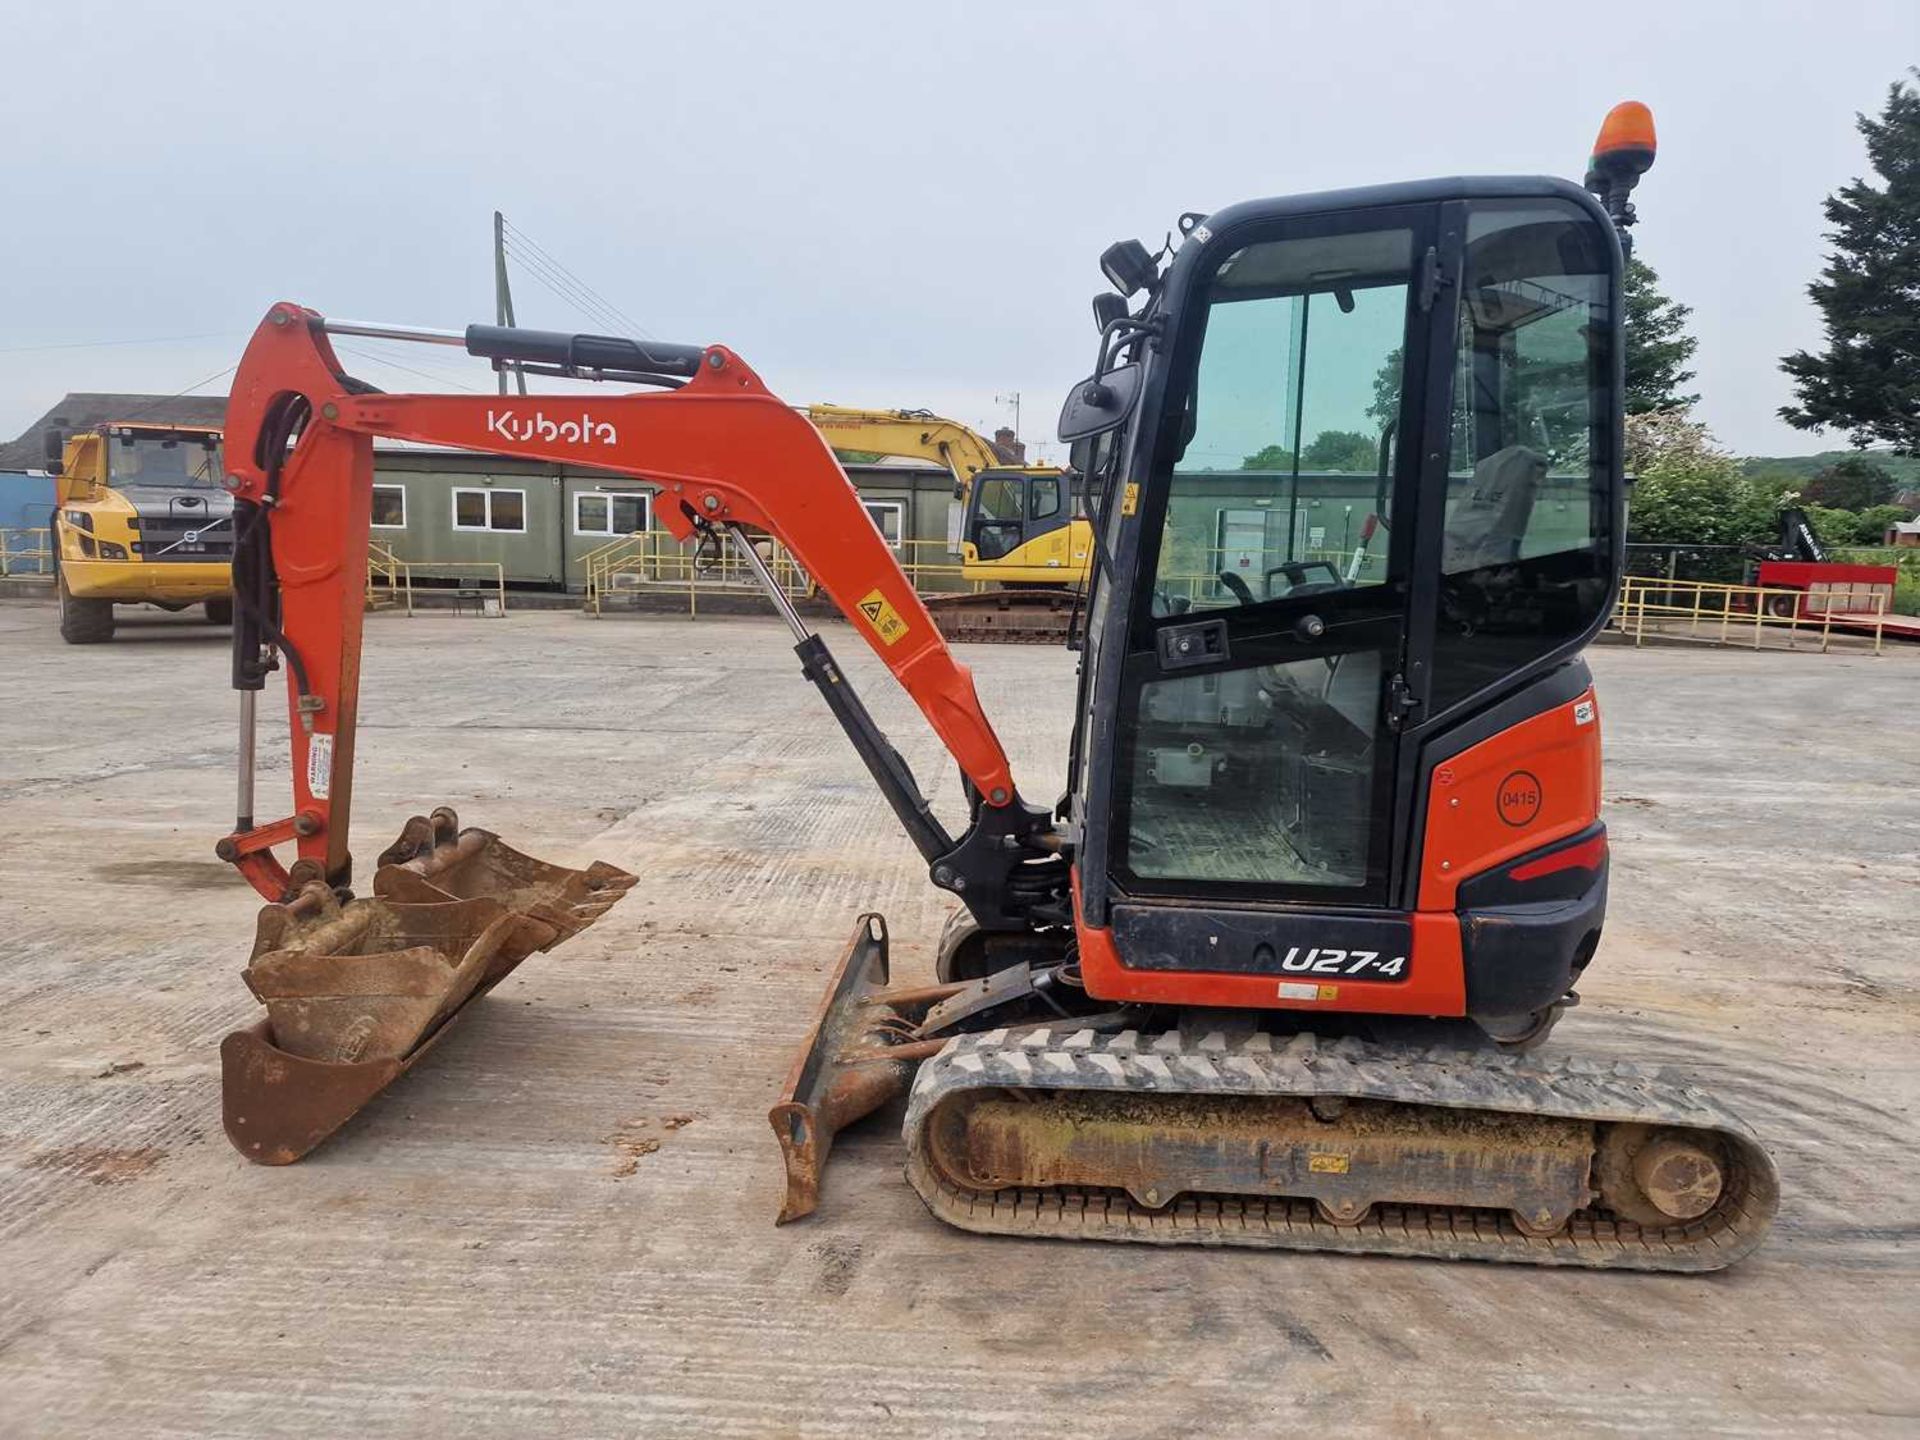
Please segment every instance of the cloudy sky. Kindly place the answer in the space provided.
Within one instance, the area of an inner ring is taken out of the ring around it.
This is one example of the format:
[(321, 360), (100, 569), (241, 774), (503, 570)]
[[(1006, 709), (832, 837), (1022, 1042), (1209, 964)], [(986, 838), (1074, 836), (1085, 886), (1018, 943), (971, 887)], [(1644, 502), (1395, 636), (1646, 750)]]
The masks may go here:
[[(1597, 121), (1617, 98), (1646, 100), (1660, 123), (1662, 159), (1640, 189), (1640, 252), (1695, 312), (1702, 412), (1726, 444), (1747, 453), (1805, 453), (1824, 443), (1773, 418), (1788, 395), (1776, 358), (1820, 337), (1804, 288), (1821, 263), (1821, 198), (1866, 165), (1854, 123), (1920, 55), (1920, 7), (1907, 0), (1674, 0), (1661, 7), (1487, 3), (884, 3), (336, 3), (319, 10), (218, 0), (186, 5), (9, 0), (5, 28), (15, 63), (1, 92), (0, 434), (15, 435), (67, 390), (176, 391), (224, 371), (271, 300), (292, 298), (332, 314), (451, 327), (492, 318), (491, 212), (501, 208), (522, 235), (513, 274), (520, 324), (605, 332), (625, 318), (664, 340), (730, 343), (790, 401), (930, 407), (986, 429), (1010, 419), (1016, 391), (1028, 440), (1049, 440), (1060, 396), (1091, 361), (1098, 250), (1131, 234), (1157, 243), (1179, 213), (1260, 195), (1451, 173), (1580, 173)], [(449, 353), (366, 343), (350, 361), (383, 389), (490, 387), (491, 375)]]

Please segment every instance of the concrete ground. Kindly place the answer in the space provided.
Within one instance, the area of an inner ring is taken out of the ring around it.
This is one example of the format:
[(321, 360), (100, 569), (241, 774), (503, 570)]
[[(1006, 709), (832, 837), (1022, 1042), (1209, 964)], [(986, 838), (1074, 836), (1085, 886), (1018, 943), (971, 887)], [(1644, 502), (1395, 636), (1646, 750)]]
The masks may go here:
[[(858, 912), (886, 912), (903, 974), (923, 974), (944, 909), (770, 621), (587, 620), (572, 614), (370, 620), (359, 777), (359, 852), (371, 857), (408, 814), (440, 802), (554, 860), (605, 858), (639, 872), (640, 888), (594, 930), (526, 966), (469, 1014), (434, 1057), (301, 1166), (252, 1168), (219, 1129), (217, 1043), (257, 1013), (240, 980), (256, 902), (210, 851), (231, 815), (233, 740), (224, 635), (177, 616), (130, 622), (110, 649), (65, 648), (44, 605), (0, 606), (0, 1434), (11, 1436), (1161, 1435), (1618, 1433), (1912, 1435), (1920, 1424), (1916, 963), (1920, 935), (1920, 658), (1600, 649), (1615, 863), (1613, 924), (1559, 1048), (1671, 1064), (1741, 1108), (1777, 1155), (1786, 1195), (1770, 1242), (1734, 1272), (1698, 1278), (973, 1239), (934, 1222), (901, 1179), (898, 1133), (883, 1120), (843, 1138), (813, 1220), (773, 1229), (781, 1165), (764, 1116)], [(1029, 791), (1049, 797), (1063, 759), (1071, 656), (1017, 646), (968, 654)], [(911, 708), (841, 630), (842, 657), (943, 807), (958, 787)], [(285, 795), (284, 741), (263, 776), (263, 814)]]

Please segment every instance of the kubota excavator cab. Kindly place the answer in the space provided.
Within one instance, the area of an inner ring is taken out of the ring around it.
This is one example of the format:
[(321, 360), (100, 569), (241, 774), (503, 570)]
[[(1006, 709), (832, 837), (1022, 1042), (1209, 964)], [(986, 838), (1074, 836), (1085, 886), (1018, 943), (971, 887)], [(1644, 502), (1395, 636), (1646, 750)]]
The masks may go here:
[(1147, 303), (1107, 327), (1104, 351), (1120, 358), (1072, 394), (1062, 423), (1101, 484), (1100, 567), (1086, 644), (1071, 789), (1081, 926), (1106, 936), (1098, 959), (1082, 951), (1090, 987), (1115, 1000), (1182, 994), (1239, 1006), (1469, 1015), (1500, 1039), (1525, 1040), (1549, 1025), (1598, 941), (1607, 881), (1595, 702), (1579, 651), (1608, 614), (1621, 558), (1620, 251), (1608, 213), (1587, 193), (1556, 180), (1458, 179), (1256, 202), (1185, 221), (1185, 239), (1163, 275), (1149, 263), (1130, 282)]

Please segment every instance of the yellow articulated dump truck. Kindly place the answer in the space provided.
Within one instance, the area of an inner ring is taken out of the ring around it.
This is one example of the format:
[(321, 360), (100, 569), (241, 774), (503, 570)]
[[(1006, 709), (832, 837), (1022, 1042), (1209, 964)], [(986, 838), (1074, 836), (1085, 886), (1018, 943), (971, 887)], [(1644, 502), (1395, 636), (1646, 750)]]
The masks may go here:
[(46, 467), (54, 482), (53, 547), (57, 564), (60, 632), (72, 644), (105, 643), (115, 634), (115, 605), (150, 604), (175, 612), (199, 603), (211, 624), (232, 622), (233, 504), (222, 483), (221, 432), (213, 428), (115, 422), (69, 433), (56, 426), (46, 432)]

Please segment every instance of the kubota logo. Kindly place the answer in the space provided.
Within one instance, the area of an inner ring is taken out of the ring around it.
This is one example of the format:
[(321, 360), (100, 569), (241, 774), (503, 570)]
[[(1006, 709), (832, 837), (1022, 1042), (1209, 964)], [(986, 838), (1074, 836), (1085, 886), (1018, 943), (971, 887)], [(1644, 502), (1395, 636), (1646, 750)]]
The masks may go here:
[(490, 409), (487, 413), (487, 430), (510, 441), (528, 442), (536, 440), (553, 442), (617, 444), (617, 429), (612, 423), (594, 420), (588, 412), (581, 412), (578, 418), (556, 421), (537, 409), (529, 416), (522, 416), (513, 410), (497, 411)]

